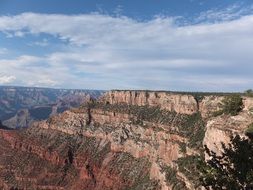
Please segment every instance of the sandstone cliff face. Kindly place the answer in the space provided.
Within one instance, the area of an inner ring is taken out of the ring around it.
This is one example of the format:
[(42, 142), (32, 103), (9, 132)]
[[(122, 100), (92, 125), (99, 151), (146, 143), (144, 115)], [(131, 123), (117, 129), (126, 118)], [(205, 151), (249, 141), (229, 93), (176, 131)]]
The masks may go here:
[(228, 144), (230, 140), (230, 137), (236, 134), (240, 135), (241, 136), (245, 136), (245, 131), (252, 122), (253, 124), (253, 118), (252, 114), (247, 111), (243, 111), (243, 112), (236, 116), (232, 116), (224, 115), (211, 119), (207, 122), (205, 137), (202, 144), (206, 145), (211, 150), (219, 154), (221, 150), (221, 143)]
[[(5, 155), (0, 158), (0, 188), (5, 189), (15, 188), (40, 189), (83, 189), (98, 190), (111, 189), (116, 190), (127, 189), (144, 190), (199, 189), (195, 172), (194, 165), (199, 157), (203, 143), (211, 149), (219, 153), (221, 141), (228, 143), (230, 134), (237, 133), (243, 135), (244, 131), (253, 120), (250, 110), (252, 103), (251, 98), (244, 98), (244, 110), (237, 116), (225, 116), (213, 117), (213, 113), (218, 110), (223, 97), (217, 96), (208, 96), (198, 99), (192, 95), (178, 94), (159, 92), (129, 91), (113, 91), (107, 93), (97, 102), (79, 108), (66, 111), (62, 114), (56, 115), (45, 121), (34, 123), (33, 127), (19, 131), (0, 131), (0, 143), (4, 146), (0, 146), (0, 154)], [(28, 170), (21, 170), (25, 162), (28, 166)], [(36, 165), (37, 161), (41, 163)]]
[(221, 96), (205, 96), (201, 101), (199, 105), (199, 110), (202, 116), (202, 117), (207, 118), (212, 117), (213, 113), (219, 110), (220, 110), (220, 104), (221, 104), (223, 99), (225, 98)]
[(135, 91), (111, 91), (107, 93), (106, 93), (103, 100), (111, 104), (116, 104), (125, 103), (129, 105), (133, 105), (144, 106), (146, 105), (151, 106), (156, 106), (169, 111), (174, 111), (178, 113), (187, 114), (192, 114), (197, 112), (198, 110), (197, 103), (193, 96), (189, 95), (183, 95), (175, 94), (164, 92), (157, 92)]
[(245, 97), (243, 98), (244, 110), (246, 111), (253, 112), (253, 97)]
[[(205, 136), (203, 141), (203, 145), (207, 145), (208, 148), (213, 151), (219, 154), (222, 148), (221, 143), (228, 144), (230, 140), (230, 137), (236, 134), (240, 135), (241, 136), (245, 136), (245, 131), (252, 122), (253, 124), (253, 116), (252, 112), (253, 104), (253, 98), (249, 97), (243, 97), (243, 111), (241, 112), (236, 116), (223, 115), (216, 117), (210, 117), (210, 113), (211, 113), (218, 110), (220, 108), (216, 109), (221, 102), (223, 98), (223, 97), (209, 97), (205, 97), (205, 98), (203, 102), (206, 104), (204, 109), (200, 109), (203, 115), (209, 114), (208, 120), (207, 122)], [(206, 105), (209, 104), (209, 106)]]

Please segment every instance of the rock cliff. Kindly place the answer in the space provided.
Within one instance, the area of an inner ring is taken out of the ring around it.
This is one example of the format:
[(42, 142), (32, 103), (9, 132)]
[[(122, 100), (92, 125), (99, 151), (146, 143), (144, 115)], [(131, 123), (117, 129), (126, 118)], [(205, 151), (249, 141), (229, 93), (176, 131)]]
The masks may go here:
[(103, 101), (107, 102), (111, 104), (116, 104), (125, 103), (129, 105), (146, 106), (144, 105), (152, 106), (156, 106), (168, 111), (176, 111), (177, 113), (188, 114), (192, 114), (197, 112), (198, 110), (197, 103), (193, 96), (185, 94), (186, 95), (180, 95), (172, 93), (164, 92), (160, 92), (138, 91), (110, 91), (103, 97)]
[(4, 146), (0, 146), (0, 169), (0, 188), (7, 189), (15, 188), (20, 189), (83, 189), (98, 190), (111, 189), (116, 190), (127, 189), (144, 190), (148, 189), (152, 190), (191, 189), (200, 189), (196, 164), (202, 153), (203, 143), (218, 153), (220, 148), (220, 142), (228, 142), (229, 136), (235, 133), (243, 134), (248, 125), (253, 122), (251, 111), (253, 106), (252, 99), (244, 97), (244, 110), (237, 116), (222, 115), (217, 117), (212, 116), (214, 112), (220, 109), (219, 105), (224, 97), (219, 95), (211, 95), (197, 96), (193, 94), (186, 94), (162, 92), (134, 91), (111, 91), (102, 96), (98, 101), (85, 104), (80, 108), (68, 110), (61, 114), (53, 116), (47, 120), (35, 123), (28, 129), (17, 131), (0, 131), (0, 143)]

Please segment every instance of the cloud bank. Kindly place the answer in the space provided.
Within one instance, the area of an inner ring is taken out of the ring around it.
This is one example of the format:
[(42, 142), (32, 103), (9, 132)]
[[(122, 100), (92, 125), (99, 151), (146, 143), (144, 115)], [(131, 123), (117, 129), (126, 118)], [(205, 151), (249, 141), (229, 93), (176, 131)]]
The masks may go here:
[[(5, 59), (0, 59), (0, 69), (7, 75), (16, 76), (15, 84), (22, 85), (45, 86), (69, 88), (120, 89), (154, 89), (200, 91), (237, 91), (246, 89), (251, 87), (253, 83), (253, 58), (252, 54), (253, 44), (253, 15), (248, 15), (233, 19), (228, 19), (223, 22), (191, 24), (181, 26), (176, 24), (176, 18), (158, 16), (148, 21), (139, 21), (123, 16), (114, 17), (95, 13), (91, 14), (69, 15), (51, 14), (24, 13), (16, 16), (0, 16), (0, 31), (8, 37), (19, 38), (31, 35), (49, 34), (62, 41), (65, 47), (63, 51), (56, 50), (52, 53), (41, 56), (32, 55), (28, 51), (26, 55)], [(50, 46), (50, 41), (44, 41), (44, 45)], [(42, 45), (35, 41), (34, 44)]]
[(3, 75), (1, 76), (0, 77), (0, 83), (3, 84), (7, 84), (12, 82), (17, 78), (14, 76), (9, 76)]

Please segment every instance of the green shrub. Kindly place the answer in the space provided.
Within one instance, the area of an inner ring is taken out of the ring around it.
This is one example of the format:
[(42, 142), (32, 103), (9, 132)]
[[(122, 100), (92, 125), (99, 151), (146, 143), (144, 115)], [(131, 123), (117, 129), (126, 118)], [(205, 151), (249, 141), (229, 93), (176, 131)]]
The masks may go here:
[(245, 132), (246, 135), (250, 137), (253, 137), (253, 123), (251, 123), (248, 127), (248, 128)]
[(253, 97), (253, 90), (251, 89), (249, 89), (244, 92), (246, 96), (251, 97)]
[(179, 148), (180, 146), (180, 151), (185, 154), (187, 151), (187, 147), (186, 143), (180, 142), (178, 142)]
[(189, 143), (187, 144), (189, 148), (196, 148), (201, 149), (202, 145), (202, 143), (205, 133), (206, 127), (205, 127), (206, 125), (202, 118), (200, 113), (194, 113), (196, 114), (188, 115), (183, 115), (181, 119), (180, 117), (180, 122), (177, 126), (179, 135), (183, 136), (189, 139)]
[(222, 115), (224, 112), (223, 110), (217, 110), (219, 111), (215, 111), (212, 115), (215, 117)]
[(214, 152), (209, 149), (205, 145), (205, 152), (210, 159), (200, 167), (201, 174), (200, 177), (201, 184), (207, 189), (218, 190), (224, 189), (233, 190), (253, 190), (253, 158), (252, 160), (253, 154), (253, 141), (249, 139), (243, 138), (238, 135), (234, 136), (236, 137), (231, 137), (230, 143), (226, 145), (222, 143), (221, 155), (218, 155)]
[(233, 94), (231, 95), (230, 95), (224, 98), (224, 100), (222, 102), (222, 109), (223, 113), (228, 114), (230, 114), (234, 116), (238, 114), (243, 108), (243, 102), (241, 96), (238, 94)]
[(182, 190), (187, 189), (186, 186), (186, 184), (181, 180), (177, 178), (177, 171), (169, 166), (165, 165), (163, 165), (162, 168), (162, 172), (165, 173), (166, 182), (168, 186), (171, 186), (172, 190)]
[(199, 168), (204, 161), (204, 158), (200, 156), (196, 155), (187, 155), (189, 156), (179, 158), (176, 162), (178, 164), (178, 168), (180, 172), (184, 174), (194, 185), (196, 189), (200, 186), (200, 183), (199, 178), (200, 172)]

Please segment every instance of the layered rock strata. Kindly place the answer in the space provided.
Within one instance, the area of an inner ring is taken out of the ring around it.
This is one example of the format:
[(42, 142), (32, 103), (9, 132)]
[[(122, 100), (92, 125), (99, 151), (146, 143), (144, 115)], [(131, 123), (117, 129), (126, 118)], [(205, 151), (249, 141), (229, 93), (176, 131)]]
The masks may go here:
[(0, 188), (7, 189), (13, 188), (22, 189), (88, 189), (93, 190), (111, 189), (118, 190), (125, 189), (152, 190), (160, 189), (164, 190), (177, 189), (200, 189), (195, 164), (201, 156), (203, 143), (215, 151), (219, 151), (220, 142), (228, 142), (229, 136), (234, 133), (242, 134), (249, 124), (253, 122), (251, 111), (252, 99), (244, 98), (244, 110), (237, 116), (225, 116), (213, 117), (213, 113), (218, 110), (223, 97), (215, 95), (204, 96), (200, 98), (193, 95), (159, 92), (131, 91), (112, 91), (107, 93), (97, 102), (92, 102), (78, 109), (73, 109), (52, 117), (45, 121), (36, 123), (29, 129), (18, 131), (0, 131), (1, 141), (0, 153), (3, 155), (0, 159)]

